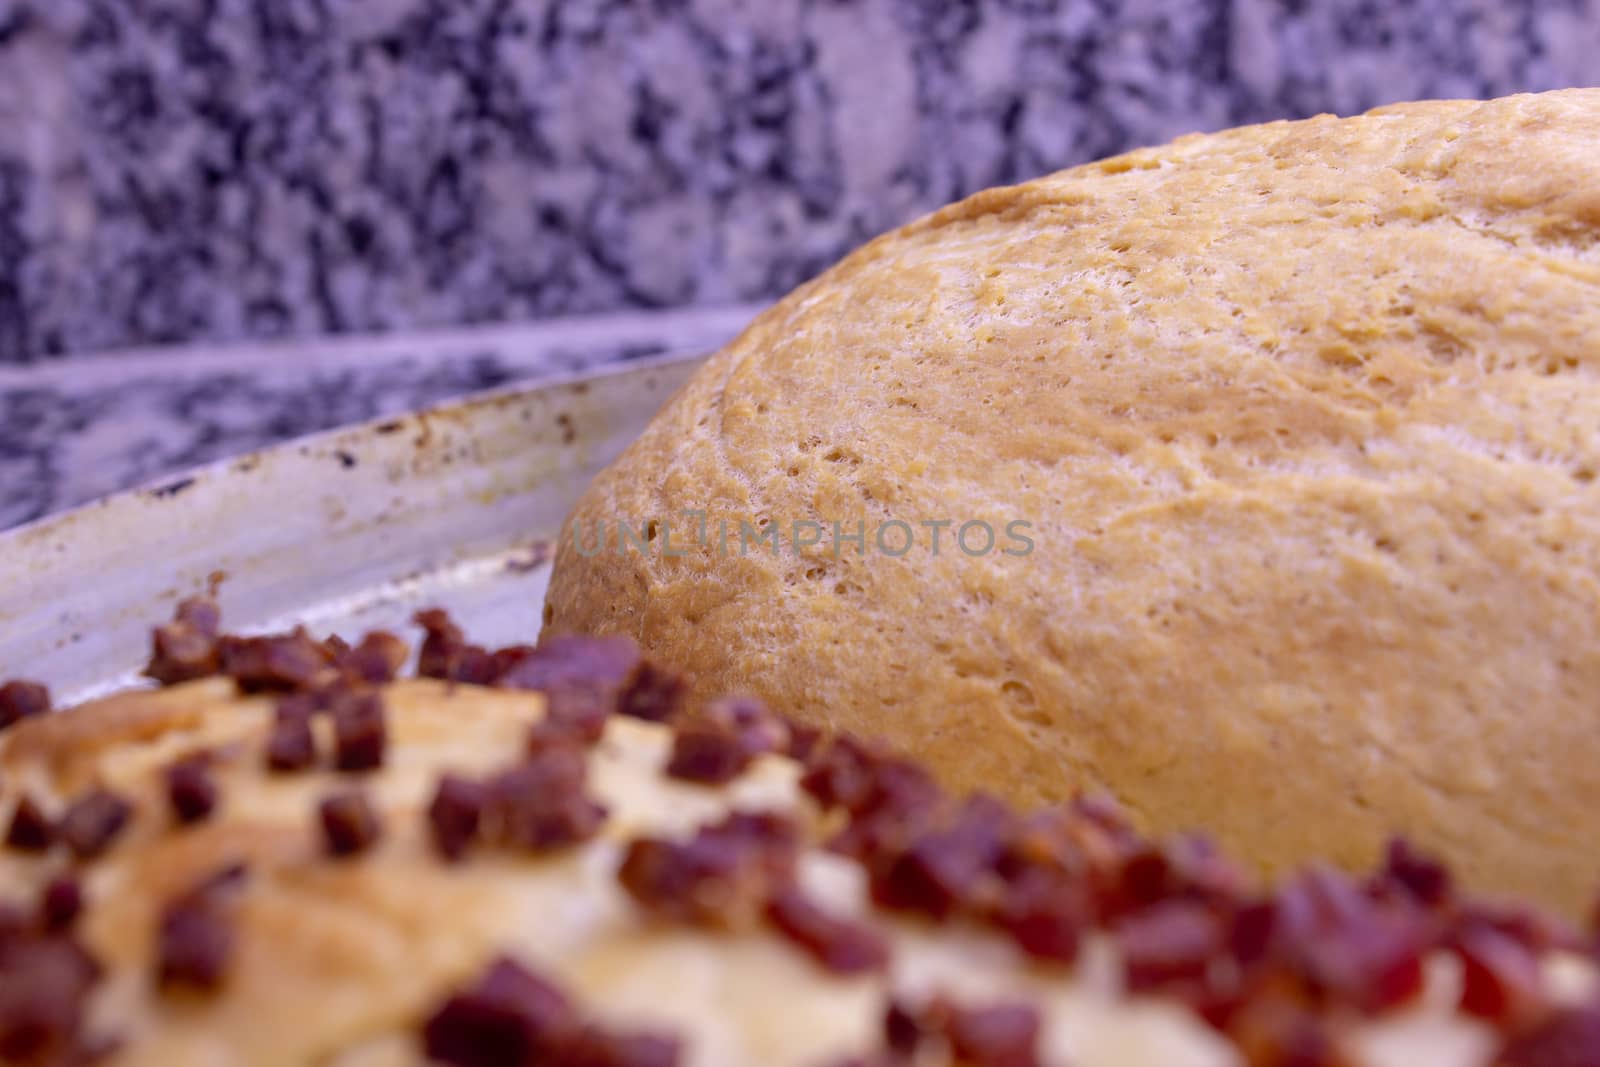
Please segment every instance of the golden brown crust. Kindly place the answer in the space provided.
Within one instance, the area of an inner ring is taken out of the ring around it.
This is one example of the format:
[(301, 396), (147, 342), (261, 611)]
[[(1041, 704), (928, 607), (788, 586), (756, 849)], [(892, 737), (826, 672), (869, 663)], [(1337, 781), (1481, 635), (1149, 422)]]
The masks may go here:
[(711, 521), (866, 520), (1032, 521), (1029, 556), (913, 552), (900, 559), (815, 548), (804, 558), (690, 547), (684, 558), (612, 550), (584, 559), (564, 536), (548, 601), (556, 629), (633, 635), (654, 655), (695, 672), (699, 693), (749, 689), (791, 715), (888, 738), (926, 758), (952, 782), (1033, 798), (1104, 786), (1158, 831), (1200, 825), (1270, 871), (1316, 856), (1367, 866), (1388, 834), (1404, 831), (1445, 854), (1471, 884), (1581, 910), (1600, 870), (1600, 704), (1600, 378), (1600, 90), (1575, 90), (1487, 102), (1433, 102), (1199, 136), (973, 197), (870, 244), (766, 313), (695, 378), (580, 503), (573, 522), (589, 538), (597, 523), (679, 521), (680, 508), (707, 508)]

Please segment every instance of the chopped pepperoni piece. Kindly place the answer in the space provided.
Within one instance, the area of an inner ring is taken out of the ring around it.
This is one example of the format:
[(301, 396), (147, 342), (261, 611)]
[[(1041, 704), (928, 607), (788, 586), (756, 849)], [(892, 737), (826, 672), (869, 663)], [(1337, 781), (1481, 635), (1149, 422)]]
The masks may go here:
[(23, 680), (12, 680), (0, 685), (0, 731), (8, 729), (21, 720), (46, 713), (51, 709), (51, 699), (48, 689), (40, 683)]

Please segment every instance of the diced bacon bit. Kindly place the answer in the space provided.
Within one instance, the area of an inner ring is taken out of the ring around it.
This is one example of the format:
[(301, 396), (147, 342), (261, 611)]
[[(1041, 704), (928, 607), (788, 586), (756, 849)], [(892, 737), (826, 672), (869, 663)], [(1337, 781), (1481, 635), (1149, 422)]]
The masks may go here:
[(1593, 1000), (1581, 1006), (1563, 1009), (1542, 1022), (1510, 1037), (1505, 1043), (1494, 1061), (1497, 1067), (1593, 1067), (1600, 1059), (1600, 1000)]
[(336, 650), (334, 656), (335, 665), (347, 679), (368, 684), (384, 684), (394, 681), (409, 657), (410, 650), (406, 642), (394, 634), (382, 631), (375, 631), (364, 636), (360, 643), (355, 646)]
[(505, 1065), (529, 1065), (550, 1060), (555, 1049), (575, 1035), (580, 1025), (576, 1008), (561, 990), (507, 957), (495, 961), (475, 983), (449, 997), (423, 1024), (423, 1046), (429, 1060), (459, 1067), (501, 1067)]
[(920, 1015), (899, 1000), (891, 999), (884, 1013), (882, 1028), (885, 1046), (888, 1051), (901, 1056), (912, 1056), (926, 1036)]
[(0, 731), (6, 730), (24, 719), (47, 713), (51, 707), (51, 697), (48, 689), (40, 683), (18, 679), (0, 684)]
[(789, 742), (784, 753), (790, 758), (803, 765), (809, 764), (821, 743), (824, 734), (819, 728), (802, 723), (792, 718), (785, 717), (785, 724), (788, 730)]
[(95, 858), (111, 847), (132, 818), (133, 808), (129, 802), (109, 790), (98, 788), (85, 794), (73, 802), (62, 815), (56, 826), (56, 836), (63, 842), (81, 859)]
[(887, 940), (863, 922), (829, 915), (797, 888), (791, 887), (778, 892), (768, 905), (768, 916), (773, 925), (789, 940), (802, 948), (827, 970), (841, 974), (853, 974), (880, 970), (888, 963), (889, 951)]
[(666, 772), (671, 777), (708, 784), (726, 783), (739, 775), (760, 755), (783, 751), (789, 739), (786, 725), (754, 699), (734, 697), (716, 701), (706, 707), (698, 717), (678, 724)]
[[(868, 745), (849, 735), (840, 735), (827, 744), (815, 757), (801, 780), (802, 789), (825, 809), (839, 808), (853, 814), (865, 810), (878, 786), (884, 767), (892, 762), (919, 770), (906, 761), (896, 759), (879, 746)], [(926, 781), (929, 787), (933, 785), (931, 778)], [(933, 788), (930, 798), (938, 793)]]
[(312, 716), (321, 701), (316, 695), (308, 693), (296, 693), (280, 698), (275, 708), (275, 719), (267, 740), (265, 760), (269, 770), (282, 773), (306, 770), (315, 764), (317, 754), (315, 737), (311, 723)]
[(1525, 945), (1487, 926), (1470, 925), (1455, 934), (1452, 947), (1462, 964), (1462, 990), (1458, 1007), (1465, 1013), (1513, 1030), (1522, 1028), (1539, 1018), (1549, 1007), (1539, 960)]
[(1581, 953), (1587, 946), (1584, 938), (1566, 922), (1548, 914), (1500, 902), (1464, 901), (1455, 908), (1453, 915), (1456, 928), (1472, 925), (1488, 926), (1539, 954), (1555, 949), (1564, 949)]
[(614, 709), (616, 698), (640, 669), (642, 658), (636, 644), (624, 637), (587, 637), (560, 635), (546, 637), (528, 654), (520, 659), (497, 683), (503, 687), (551, 692), (567, 687), (590, 688), (609, 697)]
[(1391, 889), (1401, 891), (1423, 908), (1434, 910), (1444, 907), (1453, 897), (1453, 881), (1448, 870), (1443, 864), (1420, 852), (1406, 838), (1396, 837), (1387, 846), (1384, 865), (1374, 879), (1375, 886), (1380, 892)]
[(234, 947), (235, 935), (228, 911), (230, 894), (243, 883), (248, 871), (242, 864), (235, 864), (223, 868), (172, 900), (162, 909), (157, 933), (156, 962), (157, 981), (164, 991), (184, 990), (206, 992), (218, 990), (225, 980)]
[(1009, 810), (992, 798), (977, 796), (964, 803), (947, 822), (917, 834), (902, 848), (885, 851), (868, 863), (873, 899), (884, 907), (923, 914), (940, 921), (958, 913), (984, 910), (998, 886), (994, 871), (1016, 819)]
[(1164, 901), (1178, 899), (1223, 903), (1236, 899), (1245, 888), (1246, 880), (1241, 872), (1224, 858), (1209, 839), (1200, 835), (1185, 835), (1164, 844), (1146, 843), (1122, 859), (1113, 892), (1104, 895), (1101, 901), (1103, 915), (1108, 919)]
[(43, 929), (53, 932), (67, 931), (75, 924), (84, 907), (84, 895), (81, 885), (77, 879), (69, 875), (62, 875), (48, 883), (40, 896), (39, 907), (39, 922)]
[(553, 1067), (677, 1067), (683, 1056), (683, 1042), (673, 1035), (644, 1031), (628, 1031), (610, 1032), (591, 1025), (581, 1031), (568, 1048), (562, 1049), (559, 1055), (549, 1061)]
[(1030, 1004), (1018, 1002), (1001, 1002), (978, 1006), (961, 1006), (945, 1001), (936, 1005), (934, 1009), (942, 1019), (942, 1028), (956, 1061), (980, 1067), (1036, 1067), (1038, 1060), (1037, 1046), (1043, 1020), (1038, 1008)]
[(630, 842), (617, 875), (621, 885), (644, 910), (666, 919), (713, 927), (750, 928), (760, 919), (774, 893), (792, 882), (799, 841), (798, 830), (790, 820), (776, 815), (735, 813), (718, 823), (703, 826), (685, 842), (643, 837)]
[(1038, 1045), (1043, 1026), (1042, 1012), (1034, 1005), (1020, 1001), (999, 1001), (981, 1004), (962, 1004), (940, 994), (918, 1009), (892, 999), (886, 1009), (883, 1022), (884, 1048), (839, 1061), (836, 1066), (902, 1067), (920, 1061), (918, 1054), (926, 1047), (939, 1044), (947, 1049), (949, 1060), (965, 1067), (1039, 1067)]
[(606, 810), (587, 795), (587, 753), (581, 747), (557, 745), (529, 755), (521, 763), (493, 777), (486, 783), (487, 796), (481, 833), (487, 841), (505, 847), (540, 851), (572, 845), (591, 838), (604, 822)]
[(565, 735), (553, 735), (518, 763), (481, 783), (450, 774), (441, 777), (427, 814), (435, 849), (448, 861), (459, 860), (476, 840), (494, 847), (539, 851), (568, 846), (591, 838), (605, 821), (606, 810), (587, 795), (587, 752), (582, 744)]
[(904, 1059), (893, 1052), (879, 1052), (849, 1056), (828, 1063), (824, 1067), (910, 1067)]
[(1033, 958), (1071, 964), (1078, 956), (1083, 932), (1091, 925), (1093, 912), (1086, 885), (1080, 880), (1052, 870), (1033, 870), (1013, 880), (995, 904), (989, 917), (991, 922), (1010, 937), (1022, 951)]
[(645, 662), (633, 641), (621, 636), (604, 637), (552, 636), (516, 658), (494, 679), (494, 684), (508, 688), (538, 690), (553, 703), (593, 704), (615, 713), (652, 721), (667, 722), (677, 714), (687, 683), (681, 675)]
[(162, 916), (159, 940), (158, 982), (165, 990), (180, 987), (201, 990), (215, 990), (222, 984), (233, 947), (233, 928), (215, 905), (201, 898), (184, 900), (168, 907)]
[(645, 661), (640, 666), (630, 683), (623, 687), (617, 709), (618, 713), (624, 716), (652, 722), (671, 723), (678, 715), (688, 688), (687, 679), (681, 674)]
[(1204, 904), (1176, 899), (1157, 904), (1123, 919), (1116, 928), (1116, 937), (1128, 990), (1139, 993), (1167, 988), (1180, 983), (1198, 983), (1205, 978), (1211, 962), (1225, 945), (1227, 932), (1218, 916)]
[(81, 944), (65, 933), (12, 925), (0, 933), (0, 1062), (11, 1064), (54, 1064), (84, 1062), (80, 1057), (103, 1046), (101, 1040), (85, 1031), (88, 1001), (103, 973), (100, 965)]
[(495, 960), (475, 982), (449, 997), (422, 1025), (422, 1045), (429, 1060), (457, 1067), (531, 1067), (538, 1063), (554, 1067), (675, 1067), (681, 1061), (681, 1044), (675, 1037), (646, 1033), (612, 1032), (590, 1023), (562, 989), (508, 957)]
[(387, 744), (387, 731), (385, 709), (381, 695), (376, 690), (356, 690), (341, 688), (331, 694), (330, 707), (335, 743), (335, 768), (345, 772), (359, 772), (375, 770), (383, 765)]
[(435, 847), (446, 860), (454, 862), (462, 858), (477, 834), (484, 809), (487, 803), (488, 792), (483, 785), (460, 776), (447, 774), (441, 777), (434, 797), (428, 809), (428, 817)]
[(942, 793), (926, 771), (910, 761), (887, 754), (884, 749), (841, 736), (828, 744), (814, 759), (802, 779), (802, 788), (826, 810), (842, 809), (849, 818), (846, 826), (828, 847), (859, 860), (900, 846), (937, 814), (944, 802)]
[(590, 690), (566, 688), (545, 695), (545, 716), (530, 730), (529, 751), (536, 751), (553, 743), (575, 743), (581, 745), (590, 745), (600, 741), (612, 710), (598, 694)]
[(1417, 914), (1373, 900), (1343, 873), (1314, 866), (1285, 884), (1278, 894), (1278, 935), (1284, 939), (1281, 958), (1321, 996), (1352, 1005), (1371, 1015), (1400, 1005), (1421, 992), (1423, 984), (1422, 956), (1428, 947), (1426, 930)]
[(153, 630), (151, 659), (142, 673), (163, 685), (172, 685), (218, 674), (221, 664), (218, 647), (220, 613), (214, 601), (203, 598), (191, 598), (179, 603), (172, 622)]
[(369, 850), (381, 838), (383, 827), (379, 816), (362, 791), (348, 791), (329, 796), (320, 802), (318, 810), (326, 851), (330, 856), (338, 858), (353, 856)]
[(1264, 996), (1247, 1001), (1234, 1016), (1230, 1024), (1229, 1035), (1242, 1055), (1242, 1059), (1253, 1067), (1354, 1067), (1341, 1051), (1324, 1022), (1306, 1006), (1295, 1001), (1277, 996)]
[(332, 650), (312, 637), (302, 626), (289, 633), (254, 637), (223, 636), (217, 644), (221, 673), (233, 678), (240, 691), (247, 693), (314, 688), (331, 682), (337, 677)]
[(183, 824), (191, 824), (208, 818), (214, 810), (218, 799), (217, 787), (211, 772), (209, 754), (201, 753), (178, 761), (168, 768), (166, 778), (168, 800), (177, 821)]
[(435, 608), (418, 612), (412, 619), (426, 632), (419, 654), (418, 676), (468, 684), (490, 684), (496, 679), (496, 667), (492, 655), (484, 648), (467, 642), (462, 631), (443, 610)]
[(6, 843), (9, 848), (20, 851), (39, 852), (49, 849), (56, 839), (56, 826), (31, 796), (23, 794), (17, 802), (6, 837)]

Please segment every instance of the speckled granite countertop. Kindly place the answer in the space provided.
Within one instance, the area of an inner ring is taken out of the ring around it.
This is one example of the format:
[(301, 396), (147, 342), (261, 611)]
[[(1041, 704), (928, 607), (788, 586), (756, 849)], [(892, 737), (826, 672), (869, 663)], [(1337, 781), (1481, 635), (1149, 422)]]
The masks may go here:
[(773, 299), (869, 236), (970, 192), (1190, 131), (1429, 96), (1483, 96), (1585, 83), (1600, 77), (1600, 0), (686, 0), (666, 5), (594, 0), (0, 0), (0, 351), (11, 359), (137, 345), (443, 326), (614, 310)]
[[(682, 0), (670, 4), (583, 0), (0, 0), (0, 524), (16, 522), (185, 463), (487, 385), (679, 343), (717, 343), (740, 315), (667, 310), (769, 302), (870, 236), (964, 194), (1185, 132), (1429, 96), (1482, 96), (1600, 82), (1600, 0)], [(412, 332), (551, 317), (666, 315), (667, 341), (636, 319), (586, 327), (577, 346), (519, 328), (446, 339)], [(378, 334), (390, 339), (341, 347), (315, 337)]]

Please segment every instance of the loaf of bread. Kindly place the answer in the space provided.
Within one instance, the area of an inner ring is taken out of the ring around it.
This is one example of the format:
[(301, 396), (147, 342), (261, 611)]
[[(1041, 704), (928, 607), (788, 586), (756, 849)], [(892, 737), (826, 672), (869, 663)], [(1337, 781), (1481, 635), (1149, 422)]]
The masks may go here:
[(102, 1062), (120, 1067), (384, 1067), (432, 1062), (467, 1067), (1408, 1067), (1574, 1067), (1600, 1052), (1600, 984), (1586, 937), (1534, 912), (1489, 907), (1457, 892), (1444, 868), (1397, 842), (1383, 867), (1360, 881), (1318, 867), (1265, 891), (1198, 837), (1155, 842), (1135, 836), (1106, 802), (1089, 799), (1030, 812), (944, 794), (920, 767), (857, 739), (820, 740), (744, 698), (684, 710), (677, 677), (643, 662), (626, 642), (560, 640), (492, 653), (467, 644), (442, 615), (428, 614), (418, 680), (394, 677), (408, 650), (394, 637), (376, 634), (353, 647), (294, 634), (248, 639), (218, 637), (212, 608), (192, 602), (158, 636), (150, 673), (171, 684), (49, 713), (41, 689), (19, 682), (0, 689), (0, 1062), (33, 1066)]
[(625, 634), (694, 674), (697, 691), (748, 690), (803, 722), (882, 735), (926, 759), (947, 783), (1036, 801), (1086, 786), (1111, 791), (1149, 831), (1202, 827), (1269, 873), (1318, 856), (1355, 869), (1373, 862), (1389, 832), (1405, 832), (1448, 857), (1469, 883), (1582, 912), (1600, 867), (1600, 174), (1600, 89), (1474, 102), (1429, 102), (1197, 136), (975, 196), (873, 242), (777, 304), (706, 365), (583, 499), (562, 537), (546, 616), (557, 631)]

